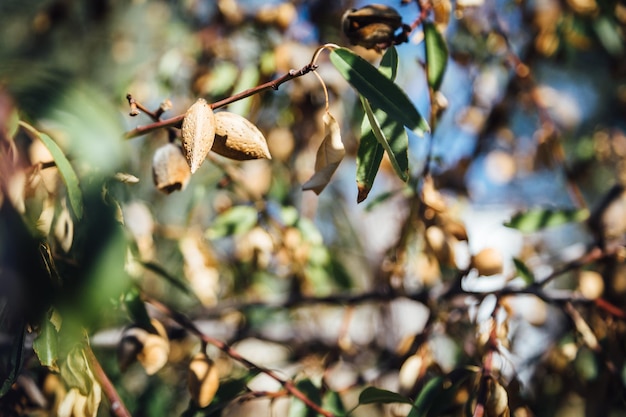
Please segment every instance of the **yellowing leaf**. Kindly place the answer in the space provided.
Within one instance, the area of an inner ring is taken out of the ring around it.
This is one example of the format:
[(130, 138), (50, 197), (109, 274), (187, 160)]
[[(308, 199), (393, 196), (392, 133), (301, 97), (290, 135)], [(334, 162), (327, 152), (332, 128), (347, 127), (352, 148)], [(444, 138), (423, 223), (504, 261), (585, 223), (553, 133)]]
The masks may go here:
[(325, 125), (325, 137), (319, 148), (316, 156), (315, 169), (315, 174), (302, 186), (303, 190), (311, 190), (318, 194), (322, 191), (329, 182), (331, 178), (345, 154), (345, 149), (341, 137), (339, 126), (336, 120), (329, 113), (325, 113), (323, 120)]

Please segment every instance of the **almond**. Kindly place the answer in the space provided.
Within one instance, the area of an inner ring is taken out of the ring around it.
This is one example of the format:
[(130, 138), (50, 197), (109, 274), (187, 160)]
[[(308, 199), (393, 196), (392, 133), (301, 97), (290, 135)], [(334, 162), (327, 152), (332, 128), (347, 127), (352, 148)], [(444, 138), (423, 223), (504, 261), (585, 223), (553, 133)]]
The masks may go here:
[(219, 387), (219, 373), (214, 363), (203, 351), (194, 356), (189, 366), (188, 381), (188, 387), (192, 400), (201, 408), (207, 407), (213, 399)]
[(212, 150), (222, 156), (236, 160), (245, 160), (265, 158), (266, 159), (271, 159), (266, 139), (258, 128), (246, 118), (234, 113), (223, 111), (215, 114), (216, 130)]
[(216, 129), (216, 123), (215, 116), (211, 107), (204, 99), (200, 98), (187, 110), (182, 123), (182, 128), (181, 137), (183, 148), (183, 152), (192, 173), (194, 173), (204, 161), (208, 152), (212, 148), (215, 137)]
[(189, 181), (191, 174), (189, 166), (183, 155), (181, 148), (173, 144), (169, 143), (156, 150), (153, 159), (152, 167), (153, 173), (153, 179), (156, 187), (161, 191), (168, 194), (174, 191), (184, 189)]

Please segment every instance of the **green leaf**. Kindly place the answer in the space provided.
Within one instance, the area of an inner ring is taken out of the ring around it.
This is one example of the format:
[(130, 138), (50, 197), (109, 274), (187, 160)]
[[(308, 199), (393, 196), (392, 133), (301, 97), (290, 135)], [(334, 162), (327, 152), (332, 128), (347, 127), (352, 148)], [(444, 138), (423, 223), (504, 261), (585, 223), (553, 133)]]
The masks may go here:
[[(361, 135), (356, 162), (357, 166), (356, 179), (358, 191), (357, 199), (357, 203), (364, 201), (367, 197), (373, 185), (376, 176), (380, 167), (384, 153), (383, 145), (379, 142), (371, 128), (367, 115), (365, 115), (362, 125)], [(395, 47), (390, 47), (383, 56), (378, 71), (392, 81), (394, 81), (397, 73), (398, 57)], [(382, 111), (381, 118), (387, 117)], [(404, 129), (400, 126), (405, 135)]]
[(81, 219), (83, 214), (83, 199), (77, 175), (65, 155), (61, 149), (52, 138), (46, 134), (37, 130), (27, 123), (20, 121), (19, 124), (40, 140), (44, 144), (51, 154), (66, 186), (69, 200), (74, 214), (77, 219)]
[(335, 391), (328, 391), (324, 395), (322, 403), (323, 408), (331, 412), (336, 416), (342, 416), (346, 414), (346, 410), (344, 405), (339, 394)]
[(471, 376), (476, 373), (476, 370), (466, 368), (462, 368), (451, 371), (447, 376), (442, 376), (436, 377), (427, 382), (418, 395), (413, 405), (413, 408), (407, 417), (437, 417), (450, 407), (457, 392), (463, 383)]
[(383, 158), (384, 152), (383, 146), (379, 143), (371, 129), (361, 136), (356, 161), (357, 166), (356, 173), (356, 179), (358, 191), (357, 199), (357, 203), (364, 201), (367, 197), (371, 189)]
[(208, 239), (216, 239), (243, 233), (250, 230), (257, 224), (258, 218), (258, 212), (254, 207), (250, 206), (241, 205), (239, 206), (234, 206), (217, 216), (212, 226), (207, 230), (206, 235)]
[(156, 333), (157, 331), (152, 324), (144, 302), (141, 298), (139, 290), (136, 288), (132, 288), (125, 293), (123, 299), (124, 305), (132, 321), (136, 324), (143, 328), (152, 330)]
[(448, 58), (448, 52), (446, 42), (443, 36), (432, 22), (423, 22), (424, 33), (424, 37), (426, 53), (426, 63), (428, 84), (434, 91), (439, 90), (444, 76)]
[(166, 269), (154, 262), (146, 261), (142, 261), (141, 263), (144, 268), (151, 271), (160, 276), (170, 283), (171, 285), (180, 290), (186, 294), (192, 296), (196, 295), (186, 282), (179, 278), (169, 273)]
[(586, 220), (589, 216), (589, 211), (586, 209), (564, 209), (560, 210), (546, 209), (532, 209), (514, 215), (510, 221), (503, 224), (507, 227), (513, 228), (525, 232), (534, 232), (548, 227), (552, 227), (571, 222), (580, 222)]
[(514, 257), (513, 260), (515, 266), (518, 274), (524, 281), (526, 284), (530, 285), (535, 282), (535, 277), (533, 273), (523, 261), (519, 259)]
[[(317, 413), (311, 409), (299, 399), (292, 397), (288, 415), (288, 417), (316, 417)], [(321, 404), (321, 398), (319, 389), (314, 385), (312, 381), (307, 379), (296, 382), (296, 387), (307, 396), (310, 400), (319, 405)]]
[(385, 53), (382, 58), (379, 66), (378, 71), (390, 80), (394, 82), (397, 74), (398, 58), (397, 51), (395, 47), (391, 46)]
[(369, 404), (376, 403), (406, 403), (410, 404), (411, 402), (409, 399), (395, 392), (390, 391), (374, 387), (368, 387), (362, 391), (359, 396), (359, 405)]
[(8, 355), (2, 355), (0, 358), (0, 376), (2, 379), (0, 389), (0, 398), (2, 397), (10, 390), (18, 375), (22, 365), (24, 341), (26, 332), (26, 325), (21, 324), (11, 343), (11, 349)]
[(404, 181), (408, 181), (409, 176), (408, 169), (408, 136), (403, 126), (398, 123), (381, 110), (373, 110), (369, 102), (361, 97), (361, 102), (367, 116), (367, 125), (365, 119), (362, 127), (362, 131), (368, 129), (368, 124), (375, 137), (387, 153), (393, 168), (397, 175)]
[(51, 309), (46, 315), (40, 326), (40, 330), (38, 335), (33, 342), (33, 348), (41, 364), (42, 365), (47, 367), (54, 371), (59, 371), (57, 363), (58, 355), (58, 334), (52, 321), (53, 310)]
[(613, 19), (605, 15), (593, 20), (592, 26), (600, 42), (607, 52), (616, 57), (622, 56), (624, 52), (624, 42), (620, 33), (619, 26)]
[(376, 108), (381, 110), (398, 122), (421, 135), (430, 129), (427, 122), (419, 113), (404, 91), (365, 60), (348, 49), (344, 48), (336, 48), (330, 54), (330, 60), (343, 77), (364, 97)]

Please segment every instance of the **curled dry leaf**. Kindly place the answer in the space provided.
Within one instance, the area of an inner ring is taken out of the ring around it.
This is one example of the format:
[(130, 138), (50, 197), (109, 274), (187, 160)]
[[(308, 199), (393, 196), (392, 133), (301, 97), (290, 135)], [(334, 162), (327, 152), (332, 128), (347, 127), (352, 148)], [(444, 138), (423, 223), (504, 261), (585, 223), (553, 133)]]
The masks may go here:
[(189, 181), (191, 174), (190, 169), (180, 147), (173, 144), (169, 143), (157, 149), (154, 155), (152, 167), (153, 173), (153, 179), (156, 187), (161, 191), (168, 194), (174, 191), (184, 189)]
[(192, 173), (194, 173), (204, 161), (208, 152), (212, 149), (216, 131), (216, 123), (215, 116), (212, 109), (204, 99), (199, 98), (187, 111), (183, 120), (182, 125), (181, 137), (183, 148), (183, 152)]
[(345, 149), (341, 137), (339, 125), (332, 115), (328, 112), (324, 114), (323, 120), (325, 127), (325, 137), (317, 152), (315, 166), (315, 173), (303, 186), (303, 190), (313, 190), (317, 195), (321, 192), (329, 182), (331, 178), (345, 154)]
[(266, 139), (258, 128), (246, 118), (234, 113), (223, 111), (215, 114), (215, 138), (211, 150), (225, 157), (238, 160), (261, 159), (259, 158), (271, 159), (271, 157)]
[(203, 408), (209, 405), (213, 399), (219, 387), (219, 374), (217, 368), (213, 362), (205, 352), (200, 352), (194, 356), (189, 366), (188, 379), (188, 387), (192, 399), (199, 407)]

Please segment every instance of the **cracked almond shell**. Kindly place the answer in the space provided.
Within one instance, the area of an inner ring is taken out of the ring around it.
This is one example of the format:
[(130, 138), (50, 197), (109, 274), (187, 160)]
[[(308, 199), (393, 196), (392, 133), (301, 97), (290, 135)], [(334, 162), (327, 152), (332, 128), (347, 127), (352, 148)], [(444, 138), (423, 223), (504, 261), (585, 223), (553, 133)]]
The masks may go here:
[(208, 103), (200, 97), (187, 111), (182, 123), (181, 139), (183, 147), (183, 152), (192, 173), (196, 171), (204, 161), (214, 142), (216, 130), (216, 122), (214, 112)]
[(265, 158), (266, 159), (271, 159), (271, 157), (265, 137), (255, 125), (245, 118), (237, 114), (229, 112), (224, 111), (215, 113), (216, 129), (212, 150), (213, 151), (225, 157), (236, 160), (245, 160)]

